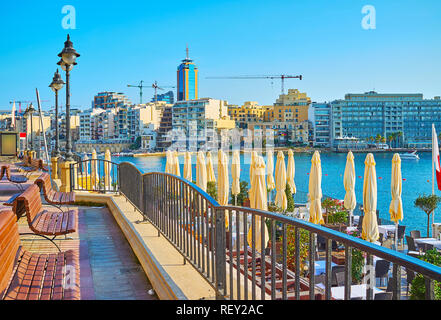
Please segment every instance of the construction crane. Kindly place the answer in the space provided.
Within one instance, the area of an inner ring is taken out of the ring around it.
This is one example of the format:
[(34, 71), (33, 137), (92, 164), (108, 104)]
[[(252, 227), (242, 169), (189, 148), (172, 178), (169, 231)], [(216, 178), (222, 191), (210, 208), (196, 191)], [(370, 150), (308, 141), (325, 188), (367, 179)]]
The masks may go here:
[(143, 86), (144, 81), (142, 79), (139, 84), (140, 85), (130, 85), (130, 84), (126, 86), (129, 87), (138, 88), (140, 93), (139, 92), (140, 96), (140, 104), (142, 104), (143, 88), (150, 88), (147, 86)]
[(164, 90), (164, 88), (177, 88), (174, 86), (165, 86), (159, 87), (157, 83), (157, 81), (155, 81), (152, 85), (152, 87), (155, 91), (155, 102), (157, 102), (157, 90)]
[[(19, 113), (21, 113), (21, 106), (22, 102), (23, 104), (34, 103), (38, 101), (18, 101), (14, 100), (9, 102), (10, 104), (17, 103), (19, 104)], [(49, 102), (49, 100), (42, 100), (39, 102)]]
[(302, 75), (295, 75), (297, 76), (281, 74), (283, 75), (259, 75), (239, 76), (234, 76), (214, 77), (207, 77), (207, 79), (281, 79), (281, 91), (283, 95), (284, 93), (284, 83), (285, 79), (291, 79), (296, 78), (300, 80), (302, 80)]

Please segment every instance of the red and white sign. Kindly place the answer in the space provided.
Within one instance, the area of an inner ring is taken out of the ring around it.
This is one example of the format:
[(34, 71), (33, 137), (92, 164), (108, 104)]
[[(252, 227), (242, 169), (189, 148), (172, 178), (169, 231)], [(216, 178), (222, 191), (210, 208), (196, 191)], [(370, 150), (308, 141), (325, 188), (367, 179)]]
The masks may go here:
[(26, 137), (26, 132), (20, 132), (19, 135), (20, 140), (21, 139), (25, 139)]

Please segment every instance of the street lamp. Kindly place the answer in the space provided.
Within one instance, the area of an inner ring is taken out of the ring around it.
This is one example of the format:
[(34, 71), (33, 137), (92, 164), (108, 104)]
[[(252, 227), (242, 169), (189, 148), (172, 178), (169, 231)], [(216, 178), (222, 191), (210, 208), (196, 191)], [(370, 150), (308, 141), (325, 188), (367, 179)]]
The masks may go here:
[(31, 130), (31, 148), (30, 146), (31, 151), (35, 151), (32, 149), (34, 148), (33, 141), (33, 120), (32, 116), (35, 111), (35, 107), (34, 109), (32, 102), (26, 109), (25, 112), (26, 120), (30, 114)]
[(75, 62), (76, 58), (80, 56), (73, 47), (73, 43), (70, 41), (70, 37), (71, 36), (67, 35), (67, 41), (65, 41), (63, 50), (57, 55), (62, 59), (57, 63), (66, 73), (66, 161), (73, 161), (72, 155), (73, 157), (72, 150), (70, 132), (70, 72), (77, 63)]
[(54, 76), (52, 82), (49, 86), (55, 93), (55, 130), (56, 134), (55, 149), (53, 153), (54, 158), (55, 157), (59, 157), (60, 155), (59, 146), (59, 142), (58, 121), (58, 91), (62, 89), (63, 85), (65, 84), (60, 75), (57, 68), (55, 75), (54, 73)]

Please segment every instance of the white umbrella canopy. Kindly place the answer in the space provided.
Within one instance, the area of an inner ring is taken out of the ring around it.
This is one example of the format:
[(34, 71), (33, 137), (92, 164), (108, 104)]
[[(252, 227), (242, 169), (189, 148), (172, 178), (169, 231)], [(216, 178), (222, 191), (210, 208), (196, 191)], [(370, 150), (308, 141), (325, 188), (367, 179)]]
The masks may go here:
[(283, 210), (287, 210), (287, 197), (285, 192), (287, 179), (286, 178), (286, 169), (285, 164), (284, 155), (282, 151), (279, 151), (277, 155), (276, 170), (275, 172), (276, 192), (275, 204), (280, 208)]
[(316, 224), (322, 224), (323, 222), (321, 202), (322, 194), (321, 184), (322, 176), (322, 172), (320, 155), (318, 151), (315, 151), (311, 160), (311, 169), (309, 177), (309, 185), (310, 207), (310, 214), (309, 221)]
[(377, 242), (379, 236), (376, 211), (377, 205), (377, 180), (375, 166), (376, 165), (373, 154), (369, 153), (366, 157), (365, 162), (365, 167), (363, 187), (363, 207), (364, 215), (362, 227), (362, 239), (366, 240), (370, 242)]
[(197, 155), (196, 174), (196, 185), (204, 191), (208, 190), (207, 189), (207, 171), (204, 153), (200, 150)]
[(191, 152), (187, 152), (185, 153), (184, 166), (184, 179), (188, 180), (188, 181), (192, 182), (192, 169), (191, 156)]
[[(254, 192), (255, 192), (253, 199), (254, 200), (251, 204), (251, 208), (262, 210), (267, 210), (267, 191), (265, 179), (265, 163), (262, 157), (258, 156), (255, 160), (255, 165), (253, 177)], [(268, 232), (267, 227), (261, 217), (256, 215), (255, 220), (255, 245), (256, 251), (261, 252), (265, 249), (269, 240), (269, 236)], [(247, 241), (250, 246), (252, 246), (253, 233), (252, 232), (252, 227), (250, 227), (247, 237)], [(264, 234), (262, 235), (262, 223), (264, 227)], [(263, 236), (263, 248), (262, 245), (262, 238)]]
[(344, 199), (344, 206), (350, 213), (350, 226), (352, 226), (352, 213), (356, 206), (355, 183), (356, 176), (355, 175), (355, 168), (353, 152), (349, 151), (347, 156), (347, 160), (345, 169), (343, 182), (346, 193)]
[[(220, 148), (218, 151), (218, 182), (217, 180), (218, 188), (218, 203), (222, 206), (228, 205), (229, 189), (229, 185), (228, 162), (228, 156)], [(229, 220), (228, 214), (225, 214), (225, 225), (228, 230)]]
[(292, 150), (288, 150), (288, 154), (287, 173), (287, 183), (289, 186), (292, 194), (295, 194), (296, 192), (296, 188), (294, 180), (295, 172), (295, 168), (294, 155)]
[(234, 150), (233, 155), (231, 168), (232, 182), (231, 191), (232, 195), (237, 196), (240, 192), (240, 155), (238, 150)]
[(395, 153), (392, 160), (391, 186), (391, 195), (392, 199), (390, 205), (389, 211), (391, 219), (391, 221), (395, 222), (396, 226), (395, 235), (395, 247), (397, 250), (398, 238), (397, 239), (398, 232), (398, 225), (399, 221), (403, 219), (403, 210), (401, 194), (402, 194), (402, 182), (401, 163), (401, 159), (398, 153)]
[(214, 169), (211, 152), (207, 152), (206, 162), (207, 172), (207, 181), (210, 182), (216, 182), (216, 179)]

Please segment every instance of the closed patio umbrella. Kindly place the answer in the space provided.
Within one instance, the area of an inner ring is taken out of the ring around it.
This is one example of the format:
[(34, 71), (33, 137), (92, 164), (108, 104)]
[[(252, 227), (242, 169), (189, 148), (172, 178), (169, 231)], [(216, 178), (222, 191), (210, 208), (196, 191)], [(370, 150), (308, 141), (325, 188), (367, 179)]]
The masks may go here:
[(320, 155), (318, 151), (315, 151), (311, 160), (311, 167), (309, 181), (310, 210), (310, 214), (309, 221), (316, 224), (323, 224), (322, 209), (321, 205), (322, 191), (321, 187), (322, 173)]
[(240, 155), (238, 150), (234, 150), (236, 151), (233, 151), (233, 155), (231, 169), (232, 181), (231, 192), (234, 197), (235, 195), (235, 205), (237, 205), (237, 196), (240, 192)]
[(277, 155), (276, 169), (275, 171), (276, 193), (275, 204), (283, 210), (283, 211), (287, 209), (287, 199), (285, 191), (286, 187), (286, 169), (285, 164), (284, 155), (282, 151), (279, 151)]
[(95, 189), (97, 185), (99, 182), (97, 166), (98, 165), (97, 160), (97, 154), (95, 149), (92, 150), (91, 163), (91, 181), (92, 189)]
[(207, 172), (207, 181), (210, 182), (216, 182), (216, 179), (214, 169), (211, 152), (207, 152), (206, 162)]
[(111, 189), (111, 162), (111, 154), (109, 149), (106, 149), (104, 160), (105, 160), (104, 169), (104, 183), (106, 191)]
[[(218, 182), (217, 180), (218, 188), (218, 201), (221, 206), (225, 206), (228, 205), (229, 187), (228, 161), (228, 157), (220, 148), (218, 151)], [(228, 221), (228, 216), (226, 213), (225, 218), (226, 227), (227, 229), (229, 224)]]
[(172, 174), (177, 175), (175, 176), (180, 176), (180, 167), (178, 153), (179, 152), (175, 151), (173, 153), (173, 159)]
[[(267, 210), (267, 190), (265, 180), (265, 162), (261, 156), (257, 156), (255, 160), (255, 165), (253, 177), (254, 192), (255, 192), (253, 199), (254, 200), (251, 204), (251, 208), (262, 210)], [(261, 252), (266, 248), (269, 237), (268, 231), (266, 225), (261, 217), (256, 215), (255, 220), (255, 247), (256, 251)], [(247, 235), (247, 239), (248, 245), (252, 247), (252, 227), (250, 227)], [(264, 223), (264, 234), (262, 235), (261, 228)], [(262, 247), (262, 236), (264, 242), (264, 247)]]
[(353, 211), (356, 206), (355, 183), (355, 169), (354, 158), (353, 154), (350, 150), (347, 155), (346, 168), (345, 166), (344, 178), (343, 182), (346, 193), (344, 199), (344, 207), (349, 210), (350, 216), (349, 218), (350, 226), (352, 226), (352, 219)]
[(206, 191), (207, 187), (207, 170), (206, 166), (204, 153), (200, 150), (197, 155), (196, 173), (197, 177), (196, 178), (196, 185), (204, 191)]
[(253, 180), (255, 170), (255, 166), (256, 160), (258, 156), (256, 151), (252, 151), (251, 156), (250, 171), (249, 175), (250, 183), (250, 188), (248, 192), (249, 194), (250, 203), (253, 203), (254, 201), (254, 178)]
[(187, 152), (185, 153), (184, 166), (184, 179), (188, 180), (188, 181), (192, 182), (192, 171), (191, 156), (191, 152)]
[(376, 165), (373, 154), (369, 153), (366, 157), (365, 162), (365, 168), (363, 186), (363, 204), (364, 216), (362, 224), (362, 239), (366, 240), (370, 242), (375, 242), (378, 240), (379, 236), (376, 212), (377, 204), (377, 180), (375, 166)]
[(294, 180), (295, 172), (295, 168), (294, 155), (292, 150), (288, 150), (288, 154), (287, 171), (287, 183), (289, 186), (292, 194), (295, 194), (296, 192), (296, 188)]
[(172, 152), (171, 150), (167, 150), (166, 153), (166, 160), (165, 173), (169, 173), (170, 175), (172, 172), (172, 168), (173, 158)]
[(267, 156), (267, 188), (270, 192), (276, 188), (274, 177), (274, 156), (272, 151), (268, 151)]
[(398, 238), (397, 240), (398, 232), (398, 227), (399, 221), (403, 219), (403, 211), (401, 195), (402, 193), (402, 184), (401, 163), (401, 159), (398, 153), (395, 153), (392, 160), (391, 188), (391, 193), (392, 199), (390, 205), (389, 211), (390, 213), (391, 221), (395, 222), (396, 227), (395, 230), (395, 247), (397, 250)]

